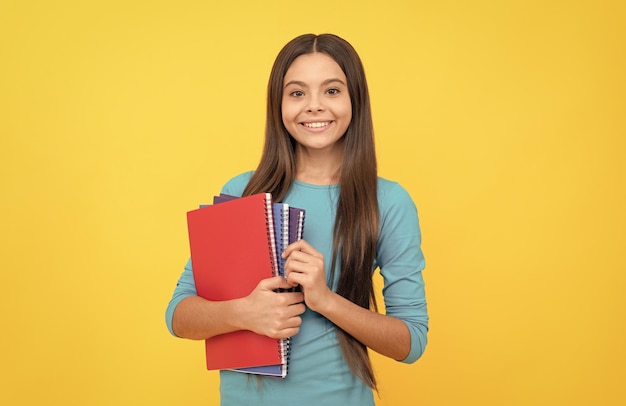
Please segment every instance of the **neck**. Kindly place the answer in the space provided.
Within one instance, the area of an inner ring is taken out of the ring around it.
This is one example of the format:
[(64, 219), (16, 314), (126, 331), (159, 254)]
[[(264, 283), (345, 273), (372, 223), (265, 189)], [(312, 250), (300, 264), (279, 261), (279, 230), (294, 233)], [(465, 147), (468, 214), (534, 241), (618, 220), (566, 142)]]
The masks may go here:
[(338, 153), (330, 153), (327, 151), (316, 153), (312, 153), (299, 147), (296, 152), (296, 162), (297, 168), (296, 175), (296, 179), (306, 183), (318, 185), (327, 185), (339, 183), (341, 168), (341, 161), (342, 155)]

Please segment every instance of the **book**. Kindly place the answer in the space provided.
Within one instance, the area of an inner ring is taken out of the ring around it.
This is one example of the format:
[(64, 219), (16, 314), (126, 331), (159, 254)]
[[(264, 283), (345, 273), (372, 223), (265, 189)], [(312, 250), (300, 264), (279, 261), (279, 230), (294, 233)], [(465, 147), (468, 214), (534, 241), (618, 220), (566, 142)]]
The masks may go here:
[[(289, 213), (285, 216), (283, 212), (283, 220), (286, 216), (289, 222), (288, 227), (288, 245), (302, 239), (304, 228), (304, 223), (306, 211), (304, 209), (293, 207), (283, 203), (274, 203), (274, 218), (280, 217), (277, 213), (276, 206), (282, 207), (280, 209), (288, 208)], [(240, 198), (238, 197), (222, 193), (218, 196), (215, 196), (213, 202), (215, 204)], [(279, 255), (283, 252), (279, 249), (278, 253)], [(277, 241), (279, 240), (278, 235), (276, 235)]]
[(290, 244), (299, 240), (302, 239), (303, 232), (304, 230), (305, 210), (300, 208), (290, 207), (289, 220), (290, 224), (289, 229), (289, 244)]
[[(284, 203), (274, 203), (274, 219), (276, 223), (281, 222), (275, 226), (276, 234), (279, 274), (285, 277), (284, 268), (284, 259), (282, 259), (281, 254), (288, 245), (302, 239), (304, 228), (304, 223), (306, 211), (300, 208), (292, 207)], [(219, 196), (214, 196), (213, 203), (217, 204), (239, 198), (239, 197), (221, 193)], [(282, 229), (282, 235), (278, 232)], [(288, 210), (287, 214), (284, 210)], [(287, 220), (288, 224), (284, 224)]]
[[(290, 216), (293, 212), (295, 214), (294, 210), (298, 211), (300, 209), (291, 208), (285, 203), (273, 203), (273, 214), (275, 237), (277, 252), (277, 271), (278, 275), (284, 276), (284, 260), (281, 255), (289, 244), (296, 241), (297, 230), (291, 231), (291, 227), (297, 227), (297, 217), (295, 222), (291, 221)], [(238, 199), (240, 197), (224, 194), (223, 193), (218, 196), (214, 196), (213, 200), (213, 204), (217, 204)], [(294, 237), (292, 240), (292, 232)]]
[[(290, 244), (299, 240), (302, 239), (303, 232), (304, 230), (305, 210), (299, 208), (291, 207), (289, 208), (290, 212), (289, 219), (290, 224), (289, 229), (289, 244)], [(299, 285), (289, 290), (292, 291), (301, 291), (301, 287)]]
[[(274, 228), (277, 251), (277, 273), (284, 277), (285, 273), (284, 265), (285, 261), (281, 255), (290, 242), (290, 215), (292, 211), (288, 204), (282, 203), (273, 203), (273, 212)], [(291, 342), (290, 338), (280, 339), (280, 350), (282, 357), (281, 363), (270, 365), (233, 369), (234, 371), (255, 374), (272, 376), (284, 378), (287, 374), (289, 353)], [(240, 198), (239, 197), (223, 194), (218, 195), (213, 198), (213, 204), (218, 204)], [(296, 231), (293, 235), (297, 235)]]
[[(254, 290), (261, 280), (278, 274), (278, 260), (274, 227), (272, 199), (270, 193), (261, 193), (189, 211), (187, 217), (193, 275), (198, 295), (209, 300), (217, 301), (234, 299), (244, 297)], [(284, 358), (280, 340), (268, 337), (246, 330), (242, 330), (211, 337), (205, 341), (206, 363), (209, 370), (246, 368), (282, 364)]]

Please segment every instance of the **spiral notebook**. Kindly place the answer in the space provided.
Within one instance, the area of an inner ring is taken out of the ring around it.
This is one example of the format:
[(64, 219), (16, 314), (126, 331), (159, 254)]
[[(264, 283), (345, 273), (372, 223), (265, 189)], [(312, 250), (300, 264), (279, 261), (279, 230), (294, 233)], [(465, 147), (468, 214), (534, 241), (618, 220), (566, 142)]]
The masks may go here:
[[(248, 295), (257, 285), (260, 280), (271, 277), (278, 274), (276, 240), (274, 230), (273, 205), (270, 193), (262, 193), (188, 211), (187, 215), (189, 238), (194, 279), (198, 295), (207, 299), (216, 301), (240, 298)], [(279, 340), (271, 338), (245, 330), (241, 330), (212, 337), (205, 341), (207, 370), (234, 369), (286, 364), (284, 350)], [(245, 246), (245, 256), (240, 252)]]
[[(273, 203), (273, 212), (274, 228), (277, 251), (277, 270), (279, 275), (284, 276), (284, 260), (280, 255), (288, 245), (302, 238), (304, 222), (305, 210), (292, 207), (284, 203)], [(280, 340), (283, 359), (281, 363), (277, 364), (253, 367), (235, 369), (235, 371), (240, 372), (263, 375), (275, 376), (284, 378), (287, 373), (291, 340), (288, 338)], [(213, 203), (217, 204), (237, 199), (239, 197), (223, 194), (214, 197)]]

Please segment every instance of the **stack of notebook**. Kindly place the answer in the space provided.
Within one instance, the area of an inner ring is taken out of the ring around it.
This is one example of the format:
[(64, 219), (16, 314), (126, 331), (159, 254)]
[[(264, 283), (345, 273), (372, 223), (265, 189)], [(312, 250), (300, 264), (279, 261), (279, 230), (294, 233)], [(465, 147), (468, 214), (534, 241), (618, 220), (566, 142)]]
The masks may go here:
[[(288, 245), (302, 238), (305, 211), (282, 203), (274, 203), (270, 193), (262, 193), (241, 198), (222, 194), (214, 197), (213, 204), (188, 212), (187, 217), (193, 271), (197, 294), (209, 300), (219, 301), (245, 297), (264, 279), (278, 275), (284, 276), (284, 261), (280, 255)], [(207, 370), (226, 369), (255, 374), (285, 377), (287, 373), (290, 339), (274, 339), (245, 330), (210, 337), (205, 342)]]

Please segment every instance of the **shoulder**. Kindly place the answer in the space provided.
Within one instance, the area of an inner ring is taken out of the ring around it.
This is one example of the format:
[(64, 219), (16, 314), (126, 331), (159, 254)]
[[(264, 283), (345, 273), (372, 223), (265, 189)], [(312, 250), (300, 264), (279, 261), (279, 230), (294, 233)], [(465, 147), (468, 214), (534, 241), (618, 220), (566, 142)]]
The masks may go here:
[(227, 194), (235, 196), (241, 196), (245, 188), (252, 177), (253, 171), (247, 171), (236, 176), (230, 179), (222, 188), (221, 192)]
[(382, 225), (413, 223), (418, 215), (418, 210), (411, 196), (407, 190), (397, 182), (392, 181), (379, 177), (378, 182), (378, 197), (379, 211)]
[(401, 206), (406, 205), (414, 207), (413, 200), (407, 190), (397, 182), (379, 177), (377, 185), (378, 187), (377, 195), (378, 195), (379, 206), (383, 209), (387, 207), (399, 205)]

